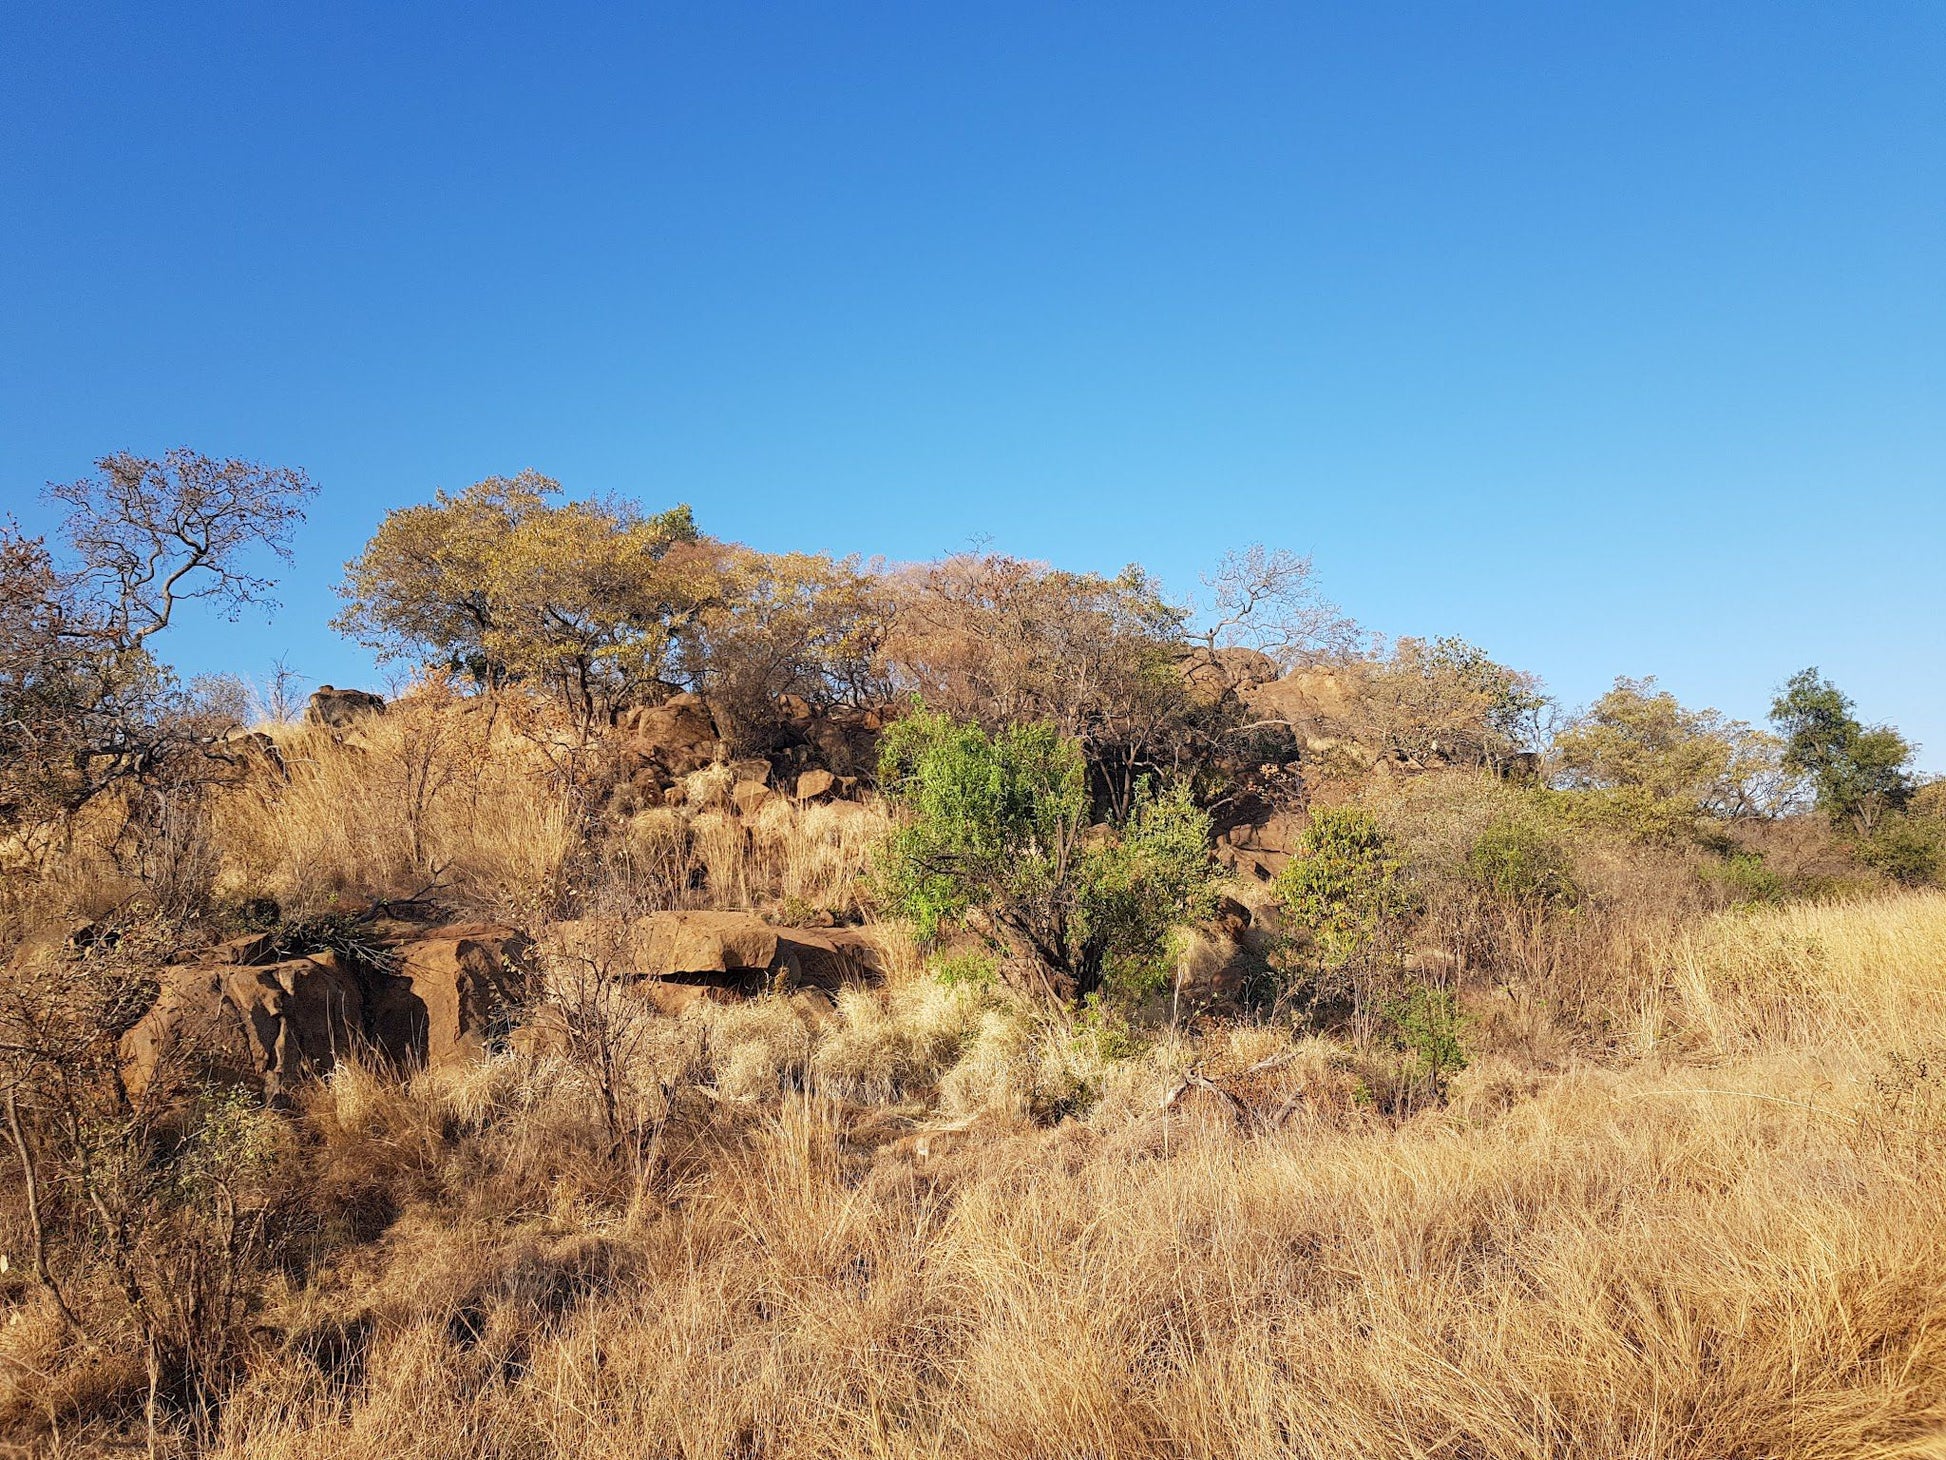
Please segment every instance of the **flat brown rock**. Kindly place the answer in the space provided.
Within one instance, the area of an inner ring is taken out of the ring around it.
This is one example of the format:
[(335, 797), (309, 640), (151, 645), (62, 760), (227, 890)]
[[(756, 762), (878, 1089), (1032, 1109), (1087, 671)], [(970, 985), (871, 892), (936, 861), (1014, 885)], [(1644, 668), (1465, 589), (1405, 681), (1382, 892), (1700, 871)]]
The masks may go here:
[(752, 913), (729, 911), (671, 911), (652, 915), (636, 925), (630, 946), (638, 961), (634, 971), (652, 977), (769, 972), (778, 959), (778, 930)]
[(803, 772), (796, 778), (795, 797), (799, 802), (810, 802), (825, 799), (832, 794), (838, 783), (838, 777), (828, 770), (820, 768), (813, 768)]
[[(861, 930), (848, 928), (813, 929), (778, 927), (747, 911), (664, 911), (606, 931), (589, 924), (565, 923), (555, 926), (551, 939), (572, 957), (588, 958), (610, 975), (640, 980), (642, 995), (665, 1012), (678, 1013), (703, 997), (722, 1002), (770, 989), (835, 989), (874, 982), (882, 978), (882, 957), (875, 939)], [(681, 992), (677, 989), (704, 989), (704, 994)]]
[(756, 780), (741, 780), (734, 784), (730, 794), (732, 803), (741, 817), (754, 816), (778, 796), (767, 784)]

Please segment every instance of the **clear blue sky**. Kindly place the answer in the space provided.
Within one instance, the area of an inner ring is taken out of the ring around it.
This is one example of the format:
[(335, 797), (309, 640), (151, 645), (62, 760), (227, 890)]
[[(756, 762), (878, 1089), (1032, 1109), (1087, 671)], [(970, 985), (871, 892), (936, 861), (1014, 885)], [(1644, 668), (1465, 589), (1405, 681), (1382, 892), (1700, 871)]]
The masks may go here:
[(1140, 559), (1182, 589), (1226, 547), (1260, 540), (1313, 553), (1328, 591), (1375, 629), (1465, 635), (1584, 703), (1619, 673), (1656, 673), (1686, 700), (1758, 718), (1775, 683), (1808, 662), (1946, 759), (1946, 7), (1929, 0), (1804, 4), (895, 4), (54, 6), (13, 2), (0, 22), (0, 499), (32, 524), (36, 488), (116, 448), (156, 454), (175, 444), (306, 467), (324, 490), (274, 625), (186, 625), (169, 650), (181, 667), (261, 674), (280, 651), (313, 681), (372, 682), (362, 656), (325, 629), (336, 572), (390, 506), (533, 465), (571, 489), (692, 503), (705, 530), (758, 545), (925, 557), (986, 537), (1000, 550), (1098, 569)]

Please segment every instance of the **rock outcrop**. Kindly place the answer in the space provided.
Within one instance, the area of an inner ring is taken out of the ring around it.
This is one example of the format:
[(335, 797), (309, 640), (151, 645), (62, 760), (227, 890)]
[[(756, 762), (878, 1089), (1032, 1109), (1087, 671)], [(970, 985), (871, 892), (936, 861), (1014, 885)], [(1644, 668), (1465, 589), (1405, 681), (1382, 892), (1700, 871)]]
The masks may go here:
[(641, 977), (668, 980), (755, 982), (771, 988), (815, 987), (829, 989), (876, 980), (881, 972), (877, 944), (865, 933), (851, 929), (813, 929), (774, 926), (753, 913), (730, 911), (671, 911), (650, 915), (632, 926), (629, 947), (633, 957), (630, 972)]
[(876, 983), (882, 976), (882, 958), (876, 940), (862, 930), (846, 928), (813, 929), (772, 925), (753, 913), (734, 911), (668, 911), (638, 919), (618, 928), (571, 922), (557, 925), (554, 934), (568, 954), (589, 959), (607, 976), (630, 979), (639, 994), (665, 1012), (676, 1013), (702, 999), (733, 1001), (767, 992), (809, 989), (832, 993), (844, 987)]
[(747, 821), (779, 801), (802, 804), (854, 798), (861, 773), (875, 763), (878, 738), (889, 717), (886, 711), (839, 706), (819, 707), (792, 693), (777, 700), (777, 722), (764, 754), (733, 759), (710, 703), (694, 693), (672, 693), (658, 704), (627, 709), (615, 716), (610, 745), (614, 760), (610, 802), (624, 816), (647, 807), (689, 805), (694, 808), (731, 810)]
[(625, 770), (636, 776), (647, 770), (665, 784), (707, 767), (720, 758), (720, 746), (715, 725), (701, 697), (681, 692), (654, 706), (638, 707), (621, 712), (614, 725)]
[(157, 1002), (120, 1040), (124, 1084), (133, 1098), (139, 1099), (160, 1081), (241, 1085), (262, 1090), (271, 1101), (280, 1101), (304, 1076), (327, 1073), (341, 1057), (362, 1046), (365, 997), (359, 981), (330, 952), (258, 966), (232, 963), (189, 964), (163, 969)]
[(435, 928), (397, 945), (395, 970), (382, 982), (383, 1016), (372, 1020), (381, 1049), (436, 1067), (479, 1059), (496, 1047), (535, 992), (531, 941), (523, 933), (499, 924), (464, 924)]
[(1270, 806), (1227, 828), (1219, 837), (1216, 852), (1219, 861), (1238, 875), (1260, 882), (1270, 882), (1299, 851), (1308, 823), (1308, 816), (1293, 807)]
[(479, 1059), (501, 1041), (534, 992), (530, 941), (517, 931), (500, 925), (473, 924), (394, 931), (378, 943), (385, 953), (371, 964), (350, 962), (328, 949), (294, 957), (276, 957), (268, 934), (234, 940), (209, 950), (202, 960), (162, 969), (156, 1002), (120, 1040), (124, 1083), (137, 1099), (159, 1081), (211, 1081), (260, 1089), (273, 1101), (283, 1100), (302, 1079), (328, 1073), (341, 1059), (358, 1052), (405, 1068)]
[(339, 689), (327, 684), (322, 686), (311, 695), (304, 714), (305, 722), (313, 726), (336, 729), (347, 728), (362, 716), (385, 713), (386, 703), (382, 696), (369, 692), (353, 689)]
[(1172, 994), (1182, 1014), (1235, 1009), (1245, 1001), (1251, 982), (1267, 972), (1267, 957), (1275, 934), (1274, 915), (1269, 908), (1256, 913), (1234, 898), (1221, 897), (1213, 917), (1184, 931), (1178, 955)]

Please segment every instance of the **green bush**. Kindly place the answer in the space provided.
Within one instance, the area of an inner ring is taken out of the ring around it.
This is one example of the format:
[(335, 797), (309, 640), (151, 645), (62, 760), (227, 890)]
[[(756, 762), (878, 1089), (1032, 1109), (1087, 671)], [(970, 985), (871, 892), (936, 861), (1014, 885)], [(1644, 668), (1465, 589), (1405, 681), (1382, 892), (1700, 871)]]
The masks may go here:
[(1783, 902), (1786, 891), (1784, 881), (1765, 861), (1760, 852), (1740, 851), (1731, 854), (1721, 863), (1706, 867), (1703, 873), (1706, 880), (1720, 889), (1732, 903), (1739, 906)]
[(1112, 998), (1139, 997), (1167, 980), (1172, 927), (1206, 913), (1213, 871), (1208, 852), (1209, 822), (1182, 785), (1157, 793), (1144, 786), (1120, 828), (1091, 830), (1085, 768), (1079, 745), (1043, 725), (1009, 727), (995, 733), (922, 710), (895, 724), (882, 741), (879, 781), (903, 816), (879, 854), (879, 881), (886, 904), (914, 921), (921, 939), (932, 941), (950, 928), (971, 927), (1013, 954), (1007, 969), (1033, 969), (1040, 990), (1077, 1003), (1100, 990)]
[(978, 908), (987, 913), (1002, 931), (1048, 961), (1062, 960), (1088, 809), (1084, 762), (1077, 746), (1044, 725), (1012, 727), (990, 736), (983, 728), (920, 710), (894, 724), (882, 739), (879, 770), (881, 789), (906, 815), (879, 858), (881, 883), (888, 902), (915, 921), (921, 939), (931, 940)]
[(1129, 817), (1117, 836), (1091, 851), (1084, 860), (1075, 921), (1085, 963), (1099, 970), (1099, 989), (1112, 1000), (1131, 1002), (1166, 991), (1174, 969), (1174, 929), (1213, 911), (1212, 872), (1208, 851), (1210, 824), (1207, 815), (1193, 803), (1188, 786), (1180, 783), (1158, 794), (1142, 787)]
[(1557, 815), (1568, 824), (1597, 828), (1649, 846), (1680, 846), (1707, 839), (1707, 820), (1683, 801), (1659, 797), (1638, 786), (1613, 787), (1571, 788), (1556, 791), (1550, 799)]
[(1819, 807), (1838, 825), (1847, 825), (1863, 837), (1872, 838), (1886, 820), (1904, 808), (1920, 785), (1911, 767), (1916, 748), (1890, 726), (1866, 726), (1855, 717), (1853, 702), (1814, 668), (1806, 668), (1786, 683), (1773, 703), (1771, 718), (1785, 738), (1783, 768), (1811, 780)]
[(1928, 816), (1894, 815), (1883, 820), (1869, 836), (1861, 838), (1858, 845), (1861, 859), (1879, 873), (1905, 886), (1922, 886), (1937, 883), (1946, 875), (1946, 827)]
[(1503, 902), (1533, 905), (1570, 905), (1579, 900), (1579, 891), (1572, 874), (1570, 859), (1560, 844), (1527, 821), (1505, 818), (1493, 822), (1479, 835), (1467, 855), (1468, 874), (1481, 891)]
[(1314, 809), (1297, 855), (1278, 877), (1274, 888), (1291, 924), (1309, 934), (1318, 959), (1328, 966), (1345, 966), (1392, 939), (1398, 924), (1415, 906), (1402, 861), (1395, 853), (1392, 842), (1373, 815), (1356, 807)]
[(1436, 1093), (1442, 1091), (1449, 1076), (1464, 1068), (1468, 1062), (1462, 1038), (1466, 1019), (1454, 994), (1448, 989), (1416, 984), (1387, 1008), (1387, 1016), (1399, 1047), (1417, 1059), (1419, 1073), (1429, 1081)]
[(946, 952), (932, 962), (932, 972), (937, 981), (948, 987), (990, 988), (999, 982), (999, 962), (991, 951), (979, 949), (959, 949)]

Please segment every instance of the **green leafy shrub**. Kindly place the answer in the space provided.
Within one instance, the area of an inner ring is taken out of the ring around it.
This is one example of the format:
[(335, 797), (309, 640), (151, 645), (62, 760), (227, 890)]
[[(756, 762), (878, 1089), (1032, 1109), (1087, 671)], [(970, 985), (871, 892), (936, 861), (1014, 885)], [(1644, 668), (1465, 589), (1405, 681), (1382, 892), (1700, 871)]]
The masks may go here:
[(1468, 851), (1467, 871), (1479, 890), (1504, 902), (1532, 905), (1572, 905), (1580, 896), (1566, 850), (1543, 831), (1526, 820), (1502, 818), (1487, 826)]
[(1866, 726), (1855, 717), (1853, 702), (1813, 667), (1803, 670), (1788, 681), (1772, 704), (1771, 719), (1785, 738), (1784, 768), (1809, 779), (1815, 789), (1817, 804), (1836, 824), (1847, 825), (1862, 837), (1871, 838), (1886, 818), (1903, 809), (1919, 786), (1911, 767), (1916, 748), (1890, 726)]
[(933, 978), (947, 987), (991, 988), (1000, 980), (999, 962), (990, 950), (974, 948), (949, 950), (932, 961)]
[(1922, 886), (1939, 882), (1946, 873), (1946, 826), (1929, 817), (1894, 814), (1880, 822), (1872, 833), (1859, 841), (1859, 857), (1879, 873), (1904, 886)]
[(1313, 810), (1297, 856), (1279, 875), (1274, 888), (1291, 922), (1309, 934), (1318, 956), (1329, 965), (1350, 963), (1387, 939), (1395, 924), (1411, 910), (1413, 902), (1402, 862), (1376, 818), (1362, 809), (1343, 807)]
[(881, 743), (880, 786), (903, 815), (879, 855), (880, 888), (887, 905), (912, 919), (926, 942), (953, 928), (971, 927), (1013, 954), (1002, 970), (1011, 977), (1026, 969), (1034, 989), (1077, 1003), (1100, 990), (1115, 998), (1139, 997), (1167, 977), (1170, 929), (1207, 911), (1213, 871), (1208, 853), (1209, 823), (1183, 786), (1157, 793), (1144, 786), (1120, 828), (1090, 829), (1085, 766), (1079, 745), (1043, 725), (1014, 726), (995, 732), (922, 711), (897, 722)]
[(1156, 793), (1145, 786), (1138, 792), (1131, 814), (1117, 835), (1084, 857), (1076, 923), (1085, 962), (1099, 969), (1100, 990), (1114, 1001), (1133, 1002), (1166, 990), (1174, 965), (1173, 929), (1213, 911), (1212, 872), (1208, 851), (1210, 829), (1209, 816), (1194, 804), (1186, 783)]
[(1708, 829), (1705, 820), (1695, 809), (1682, 801), (1660, 797), (1640, 786), (1565, 788), (1554, 793), (1553, 804), (1557, 815), (1567, 823), (1615, 833), (1646, 846), (1680, 847), (1704, 838)]
[(1732, 903), (1740, 906), (1783, 902), (1786, 891), (1784, 880), (1766, 862), (1760, 852), (1740, 851), (1732, 854), (1720, 863), (1705, 868), (1703, 875), (1706, 880), (1721, 890)]
[(987, 914), (1003, 933), (1054, 965), (1063, 963), (1088, 807), (1084, 763), (1078, 748), (1044, 725), (1010, 727), (995, 733), (922, 710), (895, 723), (881, 741), (880, 788), (907, 815), (883, 848), (879, 873), (888, 902), (915, 921), (920, 937), (930, 941), (977, 909)]
[(1371, 1010), (1382, 977), (1400, 966), (1407, 923), (1419, 904), (1402, 858), (1376, 818), (1367, 810), (1345, 807), (1314, 810), (1297, 855), (1273, 884), (1293, 936), (1272, 958), (1284, 982), (1279, 1001), (1293, 999), (1317, 1008), (1349, 997), (1354, 1016)]
[(1387, 1008), (1387, 1017), (1400, 1048), (1416, 1058), (1419, 1073), (1428, 1081), (1436, 1093), (1443, 1091), (1447, 1078), (1465, 1067), (1468, 1061), (1463, 1042), (1465, 1017), (1452, 990), (1420, 984), (1415, 985)]

